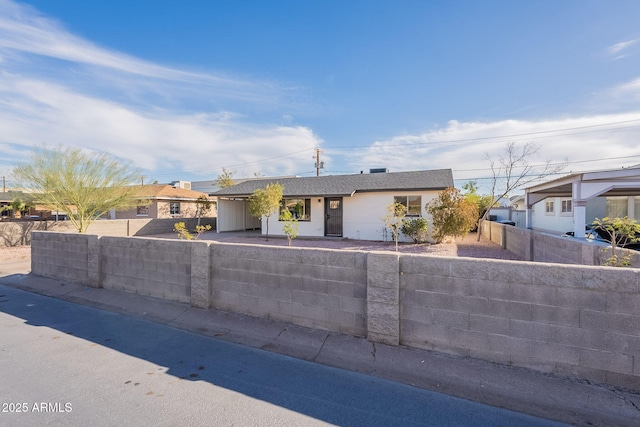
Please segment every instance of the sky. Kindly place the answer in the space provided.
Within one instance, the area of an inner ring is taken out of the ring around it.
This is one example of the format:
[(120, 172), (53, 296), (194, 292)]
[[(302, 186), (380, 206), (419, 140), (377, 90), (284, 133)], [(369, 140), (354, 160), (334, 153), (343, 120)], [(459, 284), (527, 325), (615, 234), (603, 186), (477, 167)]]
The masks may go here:
[(109, 153), (134, 162), (147, 182), (214, 180), (225, 167), (237, 178), (256, 176), (315, 176), (316, 148), (320, 149), (323, 175), (359, 173), (374, 168), (388, 168), (391, 172), (452, 168), (456, 186), (475, 179), (482, 186), (491, 180), (490, 160), (500, 158), (507, 144), (534, 144), (539, 150), (528, 159), (532, 165), (566, 164), (562, 174), (640, 165), (640, 2), (633, 0), (440, 1), (408, 0), (239, 1), (195, 0), (84, 0), (80, 1), (0, 0), (0, 174), (11, 182), (11, 167), (25, 161), (33, 147), (62, 145)]

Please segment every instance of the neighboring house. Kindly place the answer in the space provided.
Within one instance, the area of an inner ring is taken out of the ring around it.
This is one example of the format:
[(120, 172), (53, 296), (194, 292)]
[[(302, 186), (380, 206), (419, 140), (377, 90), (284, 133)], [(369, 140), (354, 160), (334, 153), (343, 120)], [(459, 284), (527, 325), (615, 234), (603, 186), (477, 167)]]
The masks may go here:
[(585, 237), (585, 229), (595, 218), (612, 217), (622, 217), (626, 216), (640, 220), (640, 165), (627, 168), (580, 173), (573, 174), (525, 189), (526, 220), (527, 227), (535, 230), (559, 233), (573, 232), (576, 237)]
[(501, 205), (490, 209), (489, 216), (489, 220), (500, 221), (513, 221), (517, 227), (525, 228), (526, 224), (524, 204), (524, 195), (520, 195), (516, 196), (513, 196), (507, 199), (503, 199), (499, 204)]
[(11, 217), (11, 210), (12, 212), (11, 206), (10, 206), (13, 199), (8, 192), (0, 192), (0, 219), (4, 218), (8, 218)]
[[(109, 219), (124, 219), (147, 218), (159, 219), (164, 218), (194, 218), (197, 214), (197, 199), (201, 196), (208, 196), (205, 193), (184, 188), (188, 183), (179, 181), (173, 185), (163, 184), (154, 184), (137, 186), (138, 195), (141, 200), (150, 202), (147, 204), (141, 203), (137, 208), (125, 211), (111, 211), (108, 216)], [(213, 205), (209, 211), (202, 217), (215, 217), (215, 208)]]
[[(366, 240), (391, 240), (391, 235), (384, 225), (382, 218), (387, 212), (387, 206), (395, 202), (400, 202), (407, 206), (407, 216), (420, 216), (427, 217), (425, 205), (438, 196), (443, 189), (454, 186), (451, 169), (412, 172), (378, 173), (308, 177), (272, 178), (246, 181), (218, 191), (212, 194), (217, 197), (218, 216), (217, 227), (218, 232), (252, 229), (267, 229), (262, 220), (250, 216), (248, 199), (254, 191), (276, 182), (283, 186), (283, 206), (287, 206), (299, 219), (299, 236), (313, 237), (332, 236)], [(270, 219), (270, 235), (284, 235), (276, 213)]]

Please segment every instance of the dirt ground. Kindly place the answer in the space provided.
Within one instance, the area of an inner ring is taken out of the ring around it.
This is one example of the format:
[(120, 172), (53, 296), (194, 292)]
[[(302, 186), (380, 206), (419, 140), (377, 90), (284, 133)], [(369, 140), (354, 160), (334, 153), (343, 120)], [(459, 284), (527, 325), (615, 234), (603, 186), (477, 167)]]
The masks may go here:
[[(464, 238), (451, 242), (434, 245), (428, 244), (421, 244), (399, 243), (399, 252), (403, 253), (424, 254), (439, 256), (485, 258), (516, 260), (522, 259), (503, 249), (498, 245), (484, 238), (478, 242), (476, 233), (471, 233)], [(387, 250), (391, 251), (395, 250), (393, 242), (383, 242), (361, 241), (345, 239), (307, 239), (300, 238), (293, 240), (292, 247), (309, 247), (351, 250)], [(287, 246), (287, 239), (272, 237), (267, 241), (261, 236), (239, 236), (230, 234), (210, 232), (202, 235), (200, 240), (211, 240), (238, 243), (278, 246)], [(30, 255), (30, 246), (19, 246), (17, 247), (0, 247), (0, 262), (4, 260), (29, 259)], [(177, 238), (175, 234), (153, 237)]]

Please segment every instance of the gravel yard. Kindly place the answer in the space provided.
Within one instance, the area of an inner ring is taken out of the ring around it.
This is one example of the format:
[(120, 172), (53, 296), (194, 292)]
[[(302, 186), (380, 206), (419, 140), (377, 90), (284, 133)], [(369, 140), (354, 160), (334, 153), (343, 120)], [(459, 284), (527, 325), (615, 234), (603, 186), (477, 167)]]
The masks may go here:
[[(434, 244), (422, 244), (400, 243), (398, 248), (400, 253), (425, 254), (438, 256), (457, 257), (488, 258), (514, 260), (521, 260), (521, 258), (505, 250), (500, 246), (484, 238), (477, 242), (477, 233), (471, 233), (464, 238), (448, 243)], [(370, 251), (374, 250), (395, 251), (395, 246), (393, 242), (369, 241), (342, 239), (310, 239), (298, 238), (293, 240), (292, 247), (326, 248), (348, 250), (361, 250)], [(248, 236), (235, 233), (223, 233), (207, 232), (200, 237), (201, 240), (212, 240), (233, 243), (239, 243), (278, 246), (287, 246), (287, 238), (277, 237), (270, 237), (267, 242), (263, 236), (258, 235)], [(159, 235), (153, 237), (172, 238), (178, 238), (174, 233), (169, 235)]]
[[(425, 254), (437, 256), (485, 258), (516, 260), (522, 259), (503, 249), (498, 245), (484, 238), (477, 242), (477, 234), (473, 233), (463, 238), (450, 243), (443, 243), (435, 245), (425, 244), (413, 244), (403, 243), (399, 244), (399, 253)], [(308, 239), (298, 238), (293, 241), (292, 247), (308, 247), (350, 250), (394, 250), (394, 242), (361, 241), (345, 239)], [(211, 240), (227, 242), (276, 246), (287, 246), (287, 239), (272, 237), (267, 242), (263, 236), (244, 236), (233, 233), (220, 233), (210, 232), (202, 235), (200, 240)], [(0, 247), (0, 262), (7, 260), (28, 259), (30, 255), (30, 246), (19, 246), (17, 247)], [(153, 237), (172, 238), (178, 238), (175, 234), (153, 236)]]
[(30, 258), (31, 253), (30, 252), (31, 249), (30, 246), (18, 246), (14, 247), (0, 247), (0, 262), (4, 261), (26, 259)]

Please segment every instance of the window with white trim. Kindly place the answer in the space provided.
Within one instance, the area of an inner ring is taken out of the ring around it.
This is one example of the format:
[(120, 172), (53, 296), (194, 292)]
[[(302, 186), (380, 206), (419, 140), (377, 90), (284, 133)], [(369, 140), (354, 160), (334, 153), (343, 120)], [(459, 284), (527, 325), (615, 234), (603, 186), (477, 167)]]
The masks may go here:
[(572, 214), (572, 199), (561, 200), (561, 213), (564, 214)]
[(394, 203), (399, 203), (406, 207), (407, 211), (406, 212), (406, 216), (413, 217), (417, 217), (421, 216), (422, 207), (421, 196), (394, 196)]
[(147, 205), (145, 206), (137, 206), (137, 216), (148, 216), (149, 214), (149, 206)]
[(610, 218), (622, 218), (628, 215), (628, 199), (625, 195), (621, 197), (606, 197), (606, 216)]
[(305, 199), (299, 198), (301, 199), (283, 199), (281, 206), (281, 211), (288, 210), (291, 214), (293, 218), (299, 221), (310, 221), (311, 211), (311, 199), (307, 198)]
[(547, 200), (545, 203), (545, 215), (553, 215), (555, 214), (554, 201), (552, 200)]
[(170, 215), (179, 215), (180, 213), (180, 202), (170, 202), (170, 207), (169, 211)]

